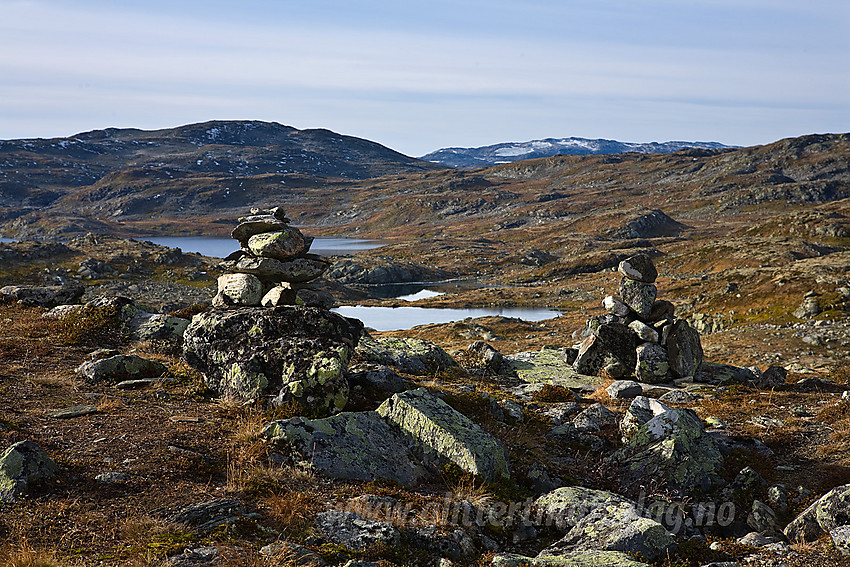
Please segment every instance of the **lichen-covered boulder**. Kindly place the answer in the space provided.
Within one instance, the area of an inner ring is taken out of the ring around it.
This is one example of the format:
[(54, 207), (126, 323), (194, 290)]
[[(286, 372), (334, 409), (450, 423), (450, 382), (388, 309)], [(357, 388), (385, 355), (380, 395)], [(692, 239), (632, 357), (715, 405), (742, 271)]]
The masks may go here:
[(0, 458), (0, 502), (12, 502), (27, 492), (29, 485), (35, 483), (40, 482), (55, 475), (57, 471), (57, 465), (38, 445), (31, 441), (25, 440), (14, 444), (7, 449)]
[(616, 380), (606, 388), (606, 393), (613, 399), (632, 399), (643, 394), (643, 388), (640, 383), (632, 380)]
[(280, 260), (288, 260), (302, 255), (307, 252), (308, 245), (304, 237), (299, 230), (291, 227), (288, 227), (281, 230), (273, 232), (266, 232), (252, 235), (248, 241), (248, 248), (254, 255), (258, 256)]
[(329, 540), (335, 543), (341, 544), (351, 549), (360, 550), (379, 544), (390, 546), (398, 545), (401, 541), (401, 534), (397, 528), (388, 522), (377, 522), (360, 518), (356, 513), (334, 510), (330, 510), (317, 514), (315, 528)]
[(611, 492), (577, 486), (558, 488), (537, 498), (534, 502), (537, 517), (543, 525), (554, 527), (563, 533), (567, 533), (582, 519), (598, 507), (629, 502), (626, 498)]
[(619, 273), (625, 277), (632, 280), (647, 283), (652, 283), (656, 281), (658, 274), (656, 267), (650, 257), (644, 254), (639, 254), (621, 261), (618, 267)]
[(510, 474), (504, 448), (497, 440), (468, 418), (423, 388), (396, 394), (384, 401), (376, 411), (410, 438), (423, 450), (426, 460), (452, 462), (465, 471), (490, 481), (509, 478)]
[(347, 401), (348, 387), (344, 372), (362, 331), (362, 322), (317, 308), (294, 306), (281, 306), (272, 308), (241, 308), (227, 311), (215, 310), (195, 315), (184, 336), (184, 359), (192, 366), (204, 373), (207, 386), (225, 396), (247, 400), (266, 396), (274, 398), (275, 403), (283, 404), (293, 400), (320, 413), (340, 411)]
[(651, 343), (659, 343), (660, 339), (659, 333), (655, 329), (639, 320), (636, 320), (629, 323), (628, 326), (641, 341)]
[(639, 427), (637, 431), (627, 442), (624, 447), (613, 455), (613, 461), (621, 465), (625, 482), (650, 477), (660, 481), (660, 485), (673, 491), (688, 495), (694, 492), (706, 492), (720, 481), (719, 473), (722, 457), (715, 440), (704, 431), (701, 421), (691, 410), (673, 408), (654, 417)]
[(621, 323), (613, 322), (599, 325), (592, 334), (582, 342), (573, 365), (576, 371), (582, 374), (597, 375), (603, 368), (611, 377), (618, 378), (631, 375), (636, 364), (635, 341), (635, 336), (627, 326)]
[(636, 396), (632, 402), (620, 424), (620, 431), (624, 443), (628, 441), (638, 430), (643, 425), (656, 416), (672, 409), (668, 406), (653, 398), (642, 396)]
[(610, 313), (619, 317), (626, 317), (630, 312), (630, 308), (619, 297), (613, 296), (606, 296), (603, 301), (603, 308)]
[(143, 358), (136, 355), (119, 355), (88, 361), (76, 368), (76, 373), (84, 377), (86, 381), (94, 383), (106, 380), (111, 381), (129, 380), (160, 377), (167, 369), (165, 365), (159, 362)]
[(619, 289), (620, 295), (624, 303), (630, 307), (640, 318), (647, 318), (650, 314), (657, 295), (657, 289), (655, 285), (650, 283), (646, 283), (627, 278), (622, 278), (620, 282)]
[(452, 357), (441, 348), (433, 343), (422, 339), (387, 337), (383, 338), (374, 338), (366, 336), (359, 343), (357, 349), (358, 357), (364, 362), (384, 365), (393, 367), (404, 373), (418, 375), (423, 375), (439, 370), (456, 367), (457, 363)]
[(676, 550), (675, 536), (665, 529), (663, 525), (652, 519), (643, 517), (635, 504), (630, 502), (619, 502), (605, 505), (596, 508), (578, 522), (567, 534), (564, 538), (541, 552), (539, 556), (556, 556), (564, 553), (577, 552), (616, 551), (632, 554), (637, 554), (650, 560), (658, 559)]
[(602, 384), (602, 379), (598, 377), (579, 373), (565, 358), (569, 349), (544, 348), (539, 351), (529, 351), (503, 356), (503, 362), (500, 366), (500, 373), (515, 376), (523, 382), (534, 384), (547, 384), (582, 390), (593, 391)]
[(251, 274), (246, 274), (237, 273), (233, 274), (224, 274), (218, 277), (218, 292), (212, 301), (212, 306), (220, 308), (235, 306), (255, 306), (259, 305), (263, 296), (263, 286), (261, 281), (255, 276)]
[(135, 317), (130, 326), (134, 338), (141, 341), (149, 341), (160, 340), (178, 344), (182, 344), (183, 336), (190, 321), (187, 319), (161, 314), (150, 314), (142, 312), (142, 317)]
[(404, 437), (376, 412), (343, 412), (327, 418), (312, 420), (300, 417), (272, 422), (264, 429), (263, 434), (276, 447), (284, 449), (300, 463), (306, 463), (318, 472), (329, 477), (347, 480), (370, 481), (378, 479), (389, 479), (406, 486), (415, 486), (429, 474), (410, 449)]
[(824, 533), (844, 525), (850, 525), (850, 483), (834, 488), (807, 508), (785, 528), (784, 533), (790, 542), (798, 541), (807, 542), (816, 540)]
[(636, 352), (637, 361), (634, 373), (637, 380), (644, 383), (651, 384), (656, 384), (669, 381), (670, 375), (668, 356), (667, 350), (657, 344), (651, 343), (646, 343), (637, 347)]
[(274, 215), (268, 214), (261, 214), (240, 218), (240, 224), (231, 231), (231, 237), (239, 242), (243, 248), (247, 248), (250, 237), (260, 233), (279, 231), (288, 228), (288, 220), (275, 217)]
[(699, 333), (695, 330), (684, 320), (677, 320), (672, 326), (667, 336), (667, 346), (670, 368), (675, 377), (681, 378), (693, 376), (698, 371), (703, 360), (703, 352)]

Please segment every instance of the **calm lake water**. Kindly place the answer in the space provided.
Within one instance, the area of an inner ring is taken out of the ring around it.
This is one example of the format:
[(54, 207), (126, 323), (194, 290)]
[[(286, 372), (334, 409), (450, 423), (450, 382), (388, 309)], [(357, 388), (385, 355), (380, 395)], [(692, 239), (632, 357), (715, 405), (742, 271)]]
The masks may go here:
[(0, 243), (6, 243), (15, 242), (15, 239), (5, 238), (0, 238)]
[[(206, 256), (223, 258), (239, 249), (238, 243), (230, 238), (198, 237), (157, 237), (153, 238), (137, 237), (136, 240), (144, 240), (172, 248), (180, 248), (184, 253), (191, 252), (196, 252)], [(380, 247), (382, 243), (376, 241), (340, 238), (315, 238), (309, 252), (325, 256), (351, 254), (358, 251)]]
[(507, 308), (482, 308), (462, 309), (440, 308), (402, 307), (385, 307), (341, 306), (332, 310), (344, 316), (360, 319), (368, 327), (380, 331), (406, 330), (419, 325), (448, 323), (462, 320), (466, 318), (473, 318), (491, 316), (500, 316), (518, 318), (527, 321), (537, 321), (554, 318), (560, 315), (560, 312), (547, 309)]

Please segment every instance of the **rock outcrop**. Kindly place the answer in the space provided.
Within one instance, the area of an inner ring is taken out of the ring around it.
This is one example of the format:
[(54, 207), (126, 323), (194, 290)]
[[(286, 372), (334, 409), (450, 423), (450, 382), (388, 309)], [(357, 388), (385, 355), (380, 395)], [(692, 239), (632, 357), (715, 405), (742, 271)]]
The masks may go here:
[(58, 468), (55, 462), (48, 456), (46, 452), (33, 442), (27, 440), (16, 443), (8, 448), (0, 458), (0, 502), (12, 502), (21, 496), (27, 493), (31, 484), (38, 483), (54, 476)]

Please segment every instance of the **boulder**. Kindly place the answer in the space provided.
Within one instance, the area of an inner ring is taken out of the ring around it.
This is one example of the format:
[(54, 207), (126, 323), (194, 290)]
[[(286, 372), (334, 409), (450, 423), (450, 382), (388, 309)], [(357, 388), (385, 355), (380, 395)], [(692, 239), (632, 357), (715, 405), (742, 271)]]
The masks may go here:
[(0, 288), (0, 301), (13, 301), (29, 306), (35, 306), (49, 308), (61, 305), (77, 303), (84, 293), (84, 288), (78, 285), (56, 286), (12, 285)]
[(500, 367), (500, 373), (515, 376), (523, 382), (531, 384), (549, 384), (574, 389), (593, 391), (604, 382), (600, 377), (578, 373), (564, 358), (565, 353), (568, 349), (544, 348), (539, 351), (532, 351), (522, 352), (510, 355), (503, 355), (503, 363)]
[(282, 283), (269, 290), (262, 298), (260, 304), (264, 307), (274, 307), (286, 305), (296, 305), (296, 297), (297, 290), (292, 287), (289, 283)]
[(315, 528), (320, 533), (328, 540), (354, 550), (362, 550), (380, 544), (391, 547), (397, 545), (401, 542), (401, 534), (390, 522), (378, 522), (362, 519), (355, 513), (343, 511), (330, 510), (317, 514)]
[(184, 338), (184, 359), (192, 366), (204, 373), (207, 386), (223, 395), (246, 400), (270, 395), (278, 405), (293, 400), (319, 413), (340, 411), (347, 401), (348, 385), (343, 373), (362, 331), (362, 323), (316, 307), (282, 306), (273, 308), (242, 308), (226, 311), (215, 310), (196, 315), (187, 329)]
[(465, 471), (491, 481), (508, 478), (510, 474), (504, 449), (498, 441), (465, 416), (423, 388), (392, 395), (375, 411), (398, 428), (423, 450), (426, 459), (433, 459), (438, 462), (452, 462)]
[(755, 500), (747, 517), (747, 525), (755, 531), (764, 534), (775, 534), (781, 531), (779, 527), (777, 516), (774, 510), (766, 504), (758, 500)]
[(821, 307), (817, 296), (811, 295), (807, 295), (801, 304), (792, 314), (795, 317), (799, 319), (810, 319), (821, 313)]
[(439, 370), (456, 367), (458, 363), (441, 348), (433, 343), (422, 339), (388, 337), (375, 339), (367, 336), (362, 339), (357, 347), (358, 357), (365, 362), (380, 364), (397, 368), (400, 371), (408, 374), (423, 375)]
[(611, 399), (630, 399), (641, 395), (643, 389), (640, 383), (632, 380), (619, 380), (614, 382), (605, 389)]
[(252, 235), (248, 241), (248, 248), (254, 255), (258, 256), (280, 260), (288, 260), (295, 257), (303, 255), (307, 250), (307, 243), (299, 230), (290, 227), (274, 232), (266, 232)]
[(622, 278), (620, 282), (619, 289), (620, 295), (624, 303), (630, 307), (638, 317), (645, 319), (649, 317), (654, 303), (657, 296), (657, 289), (654, 284), (637, 281), (627, 278)]
[(587, 488), (579, 486), (558, 488), (537, 498), (534, 502), (534, 508), (540, 524), (554, 527), (563, 533), (567, 533), (581, 520), (597, 508), (631, 502), (627, 499), (612, 492)]
[(496, 374), (498, 373), (503, 363), (503, 356), (497, 350), (487, 343), (482, 341), (475, 341), (468, 346), (467, 350), (479, 355), (484, 363), (486, 369), (490, 372)]
[(638, 430), (643, 425), (656, 416), (672, 409), (668, 406), (652, 398), (641, 396), (637, 396), (632, 402), (620, 424), (621, 435), (624, 443), (628, 441)]
[(759, 375), (756, 375), (756, 379), (752, 382), (754, 386), (760, 389), (771, 389), (785, 385), (787, 375), (787, 371), (784, 367), (772, 365), (764, 372)]
[(606, 296), (603, 301), (603, 308), (610, 313), (619, 317), (625, 317), (629, 315), (630, 309), (619, 297), (613, 296)]
[(850, 555), (850, 525), (842, 525), (830, 530), (829, 533), (835, 547), (842, 555)]
[(659, 333), (653, 328), (639, 320), (635, 320), (628, 324), (628, 326), (642, 342), (653, 343), (659, 343), (660, 339)]
[(87, 381), (93, 383), (106, 380), (111, 381), (132, 380), (158, 377), (167, 371), (167, 367), (162, 363), (140, 357), (136, 355), (119, 355), (88, 361), (76, 368), (75, 372), (83, 377)]
[(190, 320), (163, 314), (152, 314), (141, 312), (142, 316), (134, 318), (130, 325), (133, 337), (140, 341), (149, 341), (160, 340), (178, 344), (182, 344), (184, 333), (189, 324)]
[(316, 307), (329, 310), (335, 306), (336, 302), (332, 294), (323, 290), (312, 289), (308, 288), (302, 288), (297, 290), (295, 304), (310, 307)]
[(670, 368), (668, 358), (668, 351), (660, 345), (652, 343), (645, 343), (636, 348), (636, 354), (637, 360), (634, 372), (636, 379), (641, 382), (649, 384), (654, 384), (666, 382), (670, 380)]
[(577, 430), (587, 432), (597, 432), (606, 427), (617, 425), (618, 421), (617, 415), (600, 403), (596, 403), (581, 411), (573, 420), (573, 424)]
[(624, 553), (615, 551), (579, 551), (575, 552), (564, 552), (557, 555), (546, 555), (542, 553), (536, 557), (530, 557), (514, 554), (502, 553), (495, 555), (491, 561), (492, 567), (522, 567), (529, 565), (537, 567), (650, 567), (645, 563), (641, 562)]
[(593, 333), (582, 342), (577, 356), (573, 366), (577, 372), (587, 375), (596, 375), (603, 369), (613, 378), (623, 377), (631, 374), (636, 364), (635, 341), (634, 335), (628, 327), (620, 323), (606, 323), (600, 325)]
[(218, 279), (218, 294), (213, 298), (212, 305), (219, 308), (234, 306), (255, 306), (259, 305), (263, 296), (263, 285), (259, 279), (255, 275), (235, 273), (237, 274), (223, 274)]
[(703, 350), (701, 345), (699, 333), (694, 330), (685, 320), (677, 320), (672, 326), (667, 336), (666, 344), (671, 372), (676, 377), (681, 378), (693, 376), (698, 371), (703, 360)]
[(428, 476), (428, 472), (419, 459), (411, 450), (403, 436), (376, 412), (343, 412), (328, 418), (312, 420), (300, 417), (272, 422), (264, 429), (263, 434), (275, 446), (285, 449), (301, 463), (305, 463), (323, 475), (345, 480), (372, 481), (376, 479), (389, 479), (406, 486), (415, 486)]
[(598, 507), (577, 522), (564, 538), (541, 552), (538, 556), (558, 556), (564, 553), (585, 552), (616, 551), (631, 554), (638, 554), (642, 557), (653, 560), (665, 557), (677, 549), (674, 535), (666, 530), (663, 525), (652, 519), (643, 517), (635, 504), (627, 501)]
[(658, 274), (656, 267), (650, 257), (644, 254), (639, 254), (630, 257), (620, 262), (618, 270), (621, 275), (629, 279), (640, 282), (649, 283), (653, 283), (656, 281)]
[(728, 384), (733, 383), (744, 384), (757, 380), (756, 376), (750, 369), (731, 365), (715, 363), (704, 361), (700, 366), (694, 377), (695, 382), (714, 384)]
[(686, 495), (695, 491), (704, 493), (720, 482), (719, 471), (722, 458), (719, 448), (713, 438), (705, 432), (699, 419), (691, 410), (674, 408), (657, 415), (639, 427), (623, 448), (613, 455), (613, 461), (621, 465), (625, 482), (649, 478), (658, 480), (661, 487)]
[(238, 500), (230, 498), (223, 498), (214, 500), (205, 501), (185, 506), (168, 516), (169, 521), (188, 525), (203, 533), (208, 533), (219, 527), (234, 524), (251, 516), (247, 511), (244, 505)]
[(347, 374), (349, 382), (352, 386), (358, 386), (368, 388), (375, 388), (395, 393), (406, 391), (411, 388), (410, 383), (390, 368), (384, 365), (374, 364), (358, 364), (360, 365), (350, 367)]
[(57, 465), (38, 445), (31, 441), (25, 440), (11, 445), (0, 457), (0, 502), (14, 502), (21, 496), (27, 493), (30, 485), (43, 481), (54, 476), (57, 471)]
[(850, 483), (832, 489), (826, 494), (811, 505), (794, 519), (785, 529), (784, 533), (788, 540), (793, 542), (798, 541), (808, 542), (816, 540), (824, 533), (845, 525), (850, 525)]

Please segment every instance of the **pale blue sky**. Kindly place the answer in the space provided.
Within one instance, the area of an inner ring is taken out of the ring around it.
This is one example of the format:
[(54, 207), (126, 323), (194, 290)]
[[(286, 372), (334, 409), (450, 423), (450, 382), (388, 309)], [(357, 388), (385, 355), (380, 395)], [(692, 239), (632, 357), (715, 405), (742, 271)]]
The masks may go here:
[(274, 121), (300, 128), (321, 127), (379, 142), (414, 157), (446, 146), (474, 146), (547, 137), (613, 138), (623, 141), (711, 140), (736, 145), (759, 144), (812, 132), (850, 132), (850, 3), (846, 0), (580, 0), (463, 1), (249, 0), (236, 1), (124, 0), (0, 0), (0, 139), (66, 136), (92, 129), (110, 127), (162, 128), (215, 119), (253, 119)]

